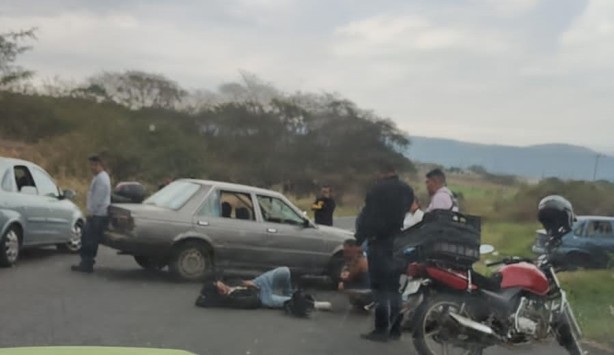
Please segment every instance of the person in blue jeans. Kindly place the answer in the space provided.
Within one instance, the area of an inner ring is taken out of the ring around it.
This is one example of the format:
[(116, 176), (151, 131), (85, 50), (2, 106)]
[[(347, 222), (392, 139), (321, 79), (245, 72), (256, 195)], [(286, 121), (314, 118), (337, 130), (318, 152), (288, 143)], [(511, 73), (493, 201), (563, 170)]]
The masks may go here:
[(270, 308), (283, 308), (285, 302), (289, 301), (291, 299), (293, 291), (291, 281), (291, 273), (288, 267), (278, 267), (263, 274), (250, 281), (244, 281), (244, 286), (252, 286), (258, 288), (260, 300), (263, 306)]

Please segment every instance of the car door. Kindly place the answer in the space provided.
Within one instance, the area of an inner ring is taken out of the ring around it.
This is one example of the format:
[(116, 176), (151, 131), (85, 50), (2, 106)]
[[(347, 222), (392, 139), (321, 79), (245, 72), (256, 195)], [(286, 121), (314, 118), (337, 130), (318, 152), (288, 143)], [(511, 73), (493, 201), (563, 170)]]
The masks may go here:
[(13, 176), (15, 180), (15, 188), (9, 201), (11, 208), (18, 212), (23, 216), (24, 226), (24, 232), (23, 245), (29, 245), (44, 244), (49, 238), (53, 234), (47, 220), (49, 212), (49, 208), (46, 203), (44, 198), (39, 196), (37, 187), (33, 178), (29, 167), (24, 165), (13, 165), (12, 170)]
[(592, 221), (588, 229), (587, 234), (587, 245), (593, 250), (597, 250), (606, 252), (610, 253), (614, 252), (614, 229), (612, 223), (612, 221), (603, 219), (604, 220), (598, 220)]
[(48, 232), (45, 242), (54, 243), (67, 241), (71, 234), (73, 211), (70, 204), (60, 198), (60, 192), (57, 186), (51, 177), (45, 171), (38, 167), (31, 167), (30, 171), (38, 190), (38, 195), (45, 206), (46, 213), (45, 215)]
[(257, 222), (254, 207), (254, 196), (248, 192), (226, 189), (213, 188), (195, 214), (193, 223), (197, 230), (210, 238), (213, 242), (216, 253), (216, 264), (224, 267), (231, 268), (263, 271), (267, 266), (264, 261), (265, 249), (263, 242), (263, 235), (256, 232), (261, 223)]
[(308, 273), (323, 271), (323, 258), (328, 259), (326, 243), (312, 225), (305, 228), (305, 218), (293, 208), (284, 200), (277, 197), (258, 194), (257, 199), (262, 224), (260, 232), (264, 237), (264, 245), (267, 250), (266, 260), (269, 267), (286, 266), (298, 271)]

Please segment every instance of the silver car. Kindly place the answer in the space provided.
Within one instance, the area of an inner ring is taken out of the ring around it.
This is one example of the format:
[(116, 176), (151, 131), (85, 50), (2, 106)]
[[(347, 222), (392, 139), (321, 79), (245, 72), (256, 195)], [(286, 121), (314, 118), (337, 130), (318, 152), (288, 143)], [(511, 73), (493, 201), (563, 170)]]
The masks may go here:
[(168, 265), (170, 271), (178, 278), (192, 280), (200, 279), (213, 266), (226, 272), (248, 273), (259, 272), (279, 266), (288, 266), (297, 274), (327, 275), (337, 280), (342, 264), (342, 243), (353, 236), (351, 232), (335, 228), (316, 225), (281, 194), (273, 191), (241, 185), (203, 180), (184, 179), (173, 182), (147, 199), (141, 204), (113, 204), (110, 208), (110, 224), (103, 243), (125, 254), (133, 255), (137, 263), (145, 268), (159, 269)]
[(81, 248), (81, 233), (84, 222), (84, 217), (80, 210), (71, 200), (76, 194), (71, 190), (62, 191), (46, 171), (37, 165), (27, 161), (0, 157), (0, 266), (4, 267), (13, 265), (18, 259), (20, 250), (24, 248), (51, 245), (56, 245), (61, 249), (76, 252)]

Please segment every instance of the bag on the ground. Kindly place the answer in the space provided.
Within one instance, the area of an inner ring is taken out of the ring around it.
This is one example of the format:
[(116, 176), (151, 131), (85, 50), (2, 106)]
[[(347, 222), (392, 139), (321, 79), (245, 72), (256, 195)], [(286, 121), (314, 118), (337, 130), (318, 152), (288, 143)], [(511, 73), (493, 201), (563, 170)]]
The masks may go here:
[(260, 308), (261, 304), (259, 296), (259, 290), (252, 287), (241, 287), (233, 290), (230, 294), (226, 295), (220, 294), (217, 287), (214, 282), (207, 282), (203, 287), (195, 303), (199, 307), (209, 308), (212, 307), (228, 308), (245, 309), (253, 309)]
[(315, 308), (315, 301), (312, 295), (306, 294), (299, 290), (299, 291), (294, 292), (290, 300), (286, 301), (284, 305), (284, 310), (289, 314), (298, 317), (306, 318), (312, 313)]

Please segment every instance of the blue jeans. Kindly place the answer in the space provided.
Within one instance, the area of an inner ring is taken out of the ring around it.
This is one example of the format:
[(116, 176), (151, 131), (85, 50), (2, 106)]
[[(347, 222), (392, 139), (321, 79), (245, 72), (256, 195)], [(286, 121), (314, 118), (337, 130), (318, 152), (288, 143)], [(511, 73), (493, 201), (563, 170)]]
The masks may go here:
[(104, 232), (107, 227), (108, 221), (108, 217), (104, 216), (91, 216), (87, 218), (83, 234), (81, 238), (82, 245), (80, 250), (81, 262), (82, 265), (91, 266), (95, 263), (95, 258), (97, 255), (98, 247), (103, 237)]
[[(291, 299), (292, 291), (290, 268), (284, 267), (278, 267), (259, 276), (253, 280), (254, 284), (260, 289), (260, 300), (263, 306), (271, 308), (282, 308), (285, 302)], [(280, 294), (274, 292), (279, 290)]]

